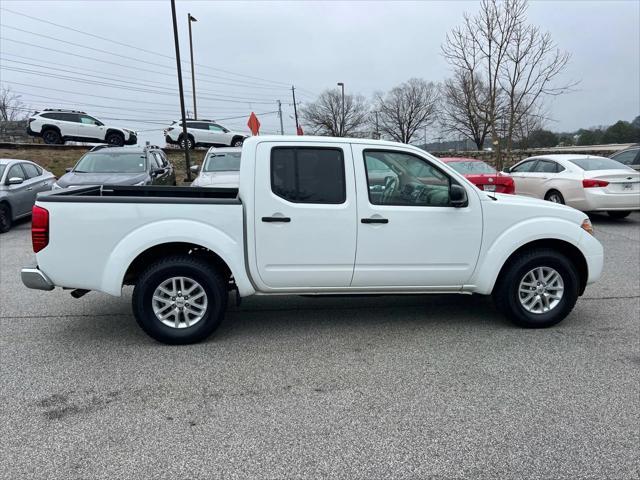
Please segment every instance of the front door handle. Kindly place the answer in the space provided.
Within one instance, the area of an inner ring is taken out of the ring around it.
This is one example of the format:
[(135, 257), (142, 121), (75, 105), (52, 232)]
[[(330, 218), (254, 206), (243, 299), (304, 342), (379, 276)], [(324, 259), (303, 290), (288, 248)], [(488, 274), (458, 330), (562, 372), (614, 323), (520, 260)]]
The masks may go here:
[(275, 217), (271, 216), (273, 217), (262, 217), (262, 222), (271, 223), (280, 222), (284, 223), (288, 223), (291, 222), (291, 218), (287, 217)]
[(389, 223), (389, 220), (385, 218), (362, 218), (360, 223), (367, 224), (385, 224)]

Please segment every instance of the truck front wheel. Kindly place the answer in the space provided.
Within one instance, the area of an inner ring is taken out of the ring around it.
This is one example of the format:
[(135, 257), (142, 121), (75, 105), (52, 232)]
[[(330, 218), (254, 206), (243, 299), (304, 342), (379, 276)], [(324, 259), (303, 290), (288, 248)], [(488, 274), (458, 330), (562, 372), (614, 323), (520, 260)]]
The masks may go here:
[(222, 321), (226, 307), (228, 295), (223, 277), (205, 261), (188, 255), (176, 255), (161, 260), (148, 267), (139, 277), (134, 290), (132, 301), (133, 310), (138, 324), (151, 337), (165, 344), (187, 344), (202, 341), (212, 334)]
[(493, 292), (493, 297), (497, 308), (516, 325), (528, 328), (543, 328), (552, 326), (560, 322), (571, 312), (578, 298), (579, 281), (576, 269), (572, 262), (562, 254), (551, 249), (535, 249), (524, 253), (511, 260), (503, 269)]

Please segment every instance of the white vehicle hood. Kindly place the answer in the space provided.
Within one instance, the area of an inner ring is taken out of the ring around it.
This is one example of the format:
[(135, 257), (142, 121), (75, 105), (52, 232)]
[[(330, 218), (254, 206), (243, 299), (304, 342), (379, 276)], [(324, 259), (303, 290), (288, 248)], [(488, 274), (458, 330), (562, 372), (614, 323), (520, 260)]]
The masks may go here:
[(216, 187), (239, 188), (239, 171), (226, 171), (224, 172), (203, 172), (193, 181), (193, 186), (206, 187)]

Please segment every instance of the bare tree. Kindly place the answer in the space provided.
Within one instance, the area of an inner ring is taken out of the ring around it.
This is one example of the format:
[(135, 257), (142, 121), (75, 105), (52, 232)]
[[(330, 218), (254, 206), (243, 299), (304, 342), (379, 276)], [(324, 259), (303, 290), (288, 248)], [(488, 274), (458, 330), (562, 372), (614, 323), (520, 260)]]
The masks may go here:
[(441, 108), (439, 122), (444, 133), (463, 136), (473, 141), (478, 150), (482, 149), (490, 127), (481, 109), (485, 105), (488, 94), (486, 87), (480, 78), (472, 79), (469, 72), (459, 69), (452, 78), (446, 80), (441, 87)]
[(332, 136), (357, 137), (363, 135), (363, 130), (367, 126), (369, 118), (369, 108), (364, 96), (344, 95), (344, 118), (343, 114), (342, 97), (340, 90), (327, 90), (320, 95), (316, 101), (305, 105), (300, 110), (304, 126), (309, 127), (313, 134)]
[(531, 114), (544, 96), (565, 93), (570, 86), (551, 86), (564, 69), (569, 59), (569, 55), (558, 50), (548, 34), (541, 33), (539, 29), (526, 24), (527, 0), (482, 0), (479, 12), (474, 16), (465, 15), (462, 26), (456, 28), (448, 34), (442, 48), (445, 58), (454, 70), (454, 75), (465, 75), (472, 83), (472, 92), (479, 92), (475, 84), (480, 81), (486, 88), (485, 99), (475, 98), (473, 105), (488, 125), (496, 155), (497, 167), (502, 167), (502, 150), (503, 143), (509, 153), (513, 143), (513, 138), (523, 117)]
[(0, 89), (0, 121), (11, 121), (22, 120), (28, 116), (28, 111), (25, 104), (20, 100), (20, 96), (12, 92), (11, 88), (3, 86)]
[(409, 144), (417, 131), (434, 123), (437, 106), (438, 90), (435, 84), (421, 79), (414, 78), (394, 88), (385, 95), (378, 94), (376, 100), (379, 114), (380, 130), (396, 141)]

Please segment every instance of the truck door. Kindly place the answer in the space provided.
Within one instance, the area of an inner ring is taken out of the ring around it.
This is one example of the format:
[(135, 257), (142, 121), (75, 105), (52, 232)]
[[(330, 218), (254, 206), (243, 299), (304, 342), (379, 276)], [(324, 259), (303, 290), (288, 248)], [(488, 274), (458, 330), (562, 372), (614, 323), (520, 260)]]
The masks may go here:
[(356, 199), (352, 157), (349, 145), (319, 142), (316, 146), (300, 146), (295, 143), (260, 143), (256, 152), (254, 210), (255, 247), (257, 268), (260, 279), (267, 287), (293, 290), (307, 287), (348, 287), (353, 273), (356, 243)]
[[(436, 164), (410, 150), (352, 144), (358, 195), (358, 221), (357, 252), (352, 287), (398, 287), (412, 290), (429, 289), (456, 289), (467, 282), (474, 270), (480, 250), (482, 235), (482, 216), (480, 200), (474, 188), (459, 183), (466, 188), (469, 206), (457, 208), (450, 205), (449, 193), (452, 182), (458, 182)], [(371, 169), (383, 163), (394, 174), (385, 176), (385, 183), (381, 187)]]

